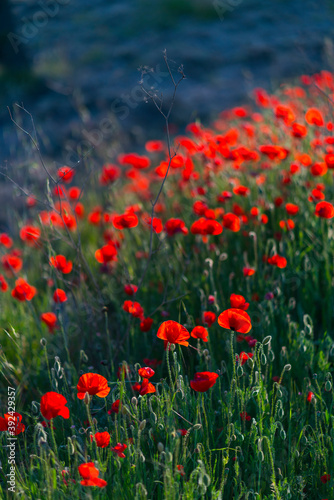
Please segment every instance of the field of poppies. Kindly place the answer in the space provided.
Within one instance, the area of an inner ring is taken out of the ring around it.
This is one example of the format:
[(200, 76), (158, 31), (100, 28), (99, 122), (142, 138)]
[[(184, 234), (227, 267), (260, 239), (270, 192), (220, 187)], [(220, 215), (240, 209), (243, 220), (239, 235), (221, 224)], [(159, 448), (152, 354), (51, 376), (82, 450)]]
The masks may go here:
[(43, 193), (32, 187), (22, 189), (26, 197), (24, 214), (11, 214), (10, 231), (0, 234), (1, 402), (0, 433), (0, 498), (49, 499), (222, 499), (244, 500), (287, 499), (334, 500), (334, 436), (333, 387), (334, 337), (334, 208), (332, 204), (334, 193), (334, 76), (326, 71), (312, 76), (303, 76), (295, 86), (284, 85), (272, 96), (262, 89), (255, 89), (253, 108), (241, 107), (222, 112), (209, 127), (190, 122), (185, 135), (145, 142), (145, 151), (120, 154), (112, 164), (100, 164), (97, 170), (90, 169), (89, 160), (77, 168), (44, 166), (49, 177)]

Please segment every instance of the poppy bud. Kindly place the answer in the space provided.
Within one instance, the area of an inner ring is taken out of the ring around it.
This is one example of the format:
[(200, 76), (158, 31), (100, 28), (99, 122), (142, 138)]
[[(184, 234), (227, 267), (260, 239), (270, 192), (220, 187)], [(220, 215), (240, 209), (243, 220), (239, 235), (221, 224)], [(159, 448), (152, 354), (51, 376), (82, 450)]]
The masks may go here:
[(87, 405), (89, 405), (90, 401), (90, 396), (88, 392), (86, 392), (84, 398), (84, 403)]

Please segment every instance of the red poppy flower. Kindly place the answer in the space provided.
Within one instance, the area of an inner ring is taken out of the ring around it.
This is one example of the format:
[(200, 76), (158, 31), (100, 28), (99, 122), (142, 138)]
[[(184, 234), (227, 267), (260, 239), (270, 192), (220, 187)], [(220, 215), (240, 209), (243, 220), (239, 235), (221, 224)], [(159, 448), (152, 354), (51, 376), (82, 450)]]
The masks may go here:
[(301, 124), (297, 123), (293, 123), (292, 126), (292, 135), (297, 138), (302, 138), (306, 136), (307, 134), (307, 127)]
[(120, 168), (114, 165), (110, 164), (107, 164), (102, 167), (102, 172), (100, 176), (99, 181), (101, 185), (106, 185), (110, 184), (114, 182), (120, 177), (121, 173), (121, 172)]
[(119, 458), (125, 458), (125, 454), (123, 453), (124, 451), (127, 447), (127, 445), (119, 443), (118, 442), (114, 448), (111, 448), (111, 450), (117, 454)]
[(92, 443), (94, 439), (96, 439), (95, 440), (97, 447), (102, 448), (106, 448), (110, 443), (111, 437), (109, 433), (105, 431), (106, 432), (99, 432), (95, 433), (94, 437), (91, 434), (90, 438)]
[(241, 420), (245, 421), (249, 421), (251, 420), (251, 416), (246, 413), (248, 412), (243, 411), (245, 412), (241, 412), (240, 414)]
[(69, 274), (72, 270), (72, 266), (73, 268), (72, 262), (67, 260), (65, 256), (61, 255), (57, 255), (56, 257), (51, 257), (50, 260), (50, 264), (51, 266), (56, 268), (56, 269), (64, 274)]
[(121, 406), (120, 403), (120, 399), (117, 399), (113, 404), (112, 402), (111, 408), (108, 412), (108, 413), (110, 416), (113, 412), (114, 413), (118, 414)]
[(58, 178), (63, 182), (67, 183), (71, 182), (72, 179), (75, 174), (75, 170), (74, 169), (67, 166), (62, 166), (64, 167), (59, 168), (57, 174), (58, 172)]
[(168, 343), (173, 344), (178, 344), (187, 346), (190, 344), (186, 341), (191, 337), (187, 329), (176, 321), (169, 320), (162, 323), (159, 328), (157, 333), (157, 337), (164, 340)]
[(287, 260), (283, 257), (277, 254), (270, 257), (267, 260), (267, 261), (269, 265), (272, 265), (282, 269), (283, 267), (284, 269), (287, 265)]
[(153, 323), (153, 319), (149, 317), (145, 318), (143, 318), (140, 323), (140, 330), (143, 332), (148, 332), (151, 328)]
[(11, 412), (7, 414), (4, 414), (4, 417), (0, 417), (0, 431), (3, 432), (8, 431), (12, 437), (13, 434), (14, 435), (16, 436), (25, 431), (25, 426), (22, 422), (22, 415), (16, 412)]
[(330, 481), (331, 477), (331, 475), (330, 474), (326, 474), (322, 476), (321, 475), (320, 479), (323, 484), (325, 484)]
[(68, 300), (67, 297), (66, 293), (64, 290), (57, 288), (54, 293), (53, 295), (53, 299), (55, 303), (62, 303)]
[(114, 216), (112, 222), (114, 227), (117, 229), (123, 230), (124, 229), (136, 227), (138, 224), (138, 218), (136, 214), (134, 213), (126, 213), (118, 216)]
[(3, 275), (0, 275), (0, 289), (2, 292), (6, 292), (8, 289), (8, 284)]
[(149, 367), (143, 367), (138, 370), (138, 374), (143, 378), (147, 378), (148, 379), (152, 377), (155, 373), (153, 369)]
[(43, 395), (41, 399), (40, 408), (41, 413), (46, 420), (50, 420), (58, 416), (65, 418), (63, 419), (68, 419), (70, 415), (69, 408), (65, 406), (67, 402), (66, 398), (60, 394), (56, 392), (51, 391)]
[(107, 483), (106, 481), (98, 477), (99, 475), (99, 471), (95, 466), (93, 462), (90, 462), (82, 464), (78, 467), (78, 471), (81, 477), (83, 478), (80, 483), (84, 486), (93, 486), (104, 487), (108, 484)]
[(209, 389), (215, 384), (218, 377), (218, 373), (211, 372), (205, 371), (207, 372), (201, 372), (195, 373), (194, 378), (194, 379), (190, 381), (190, 384), (191, 388), (197, 392), (205, 392)]
[(8, 274), (13, 274), (19, 272), (22, 268), (23, 263), (21, 258), (15, 255), (11, 254), (6, 254), (1, 257), (1, 262), (4, 269), (10, 273)]
[(57, 327), (57, 319), (56, 315), (52, 312), (45, 312), (47, 313), (42, 313), (40, 317), (41, 321), (45, 323), (46, 324), (48, 328), (50, 333), (54, 333), (54, 331)]
[(208, 342), (208, 336), (209, 332), (208, 331), (205, 327), (201, 326), (195, 326), (191, 332), (191, 337), (203, 340), (204, 342)]
[(232, 213), (228, 213), (223, 216), (223, 226), (228, 229), (234, 232), (238, 232), (240, 229), (240, 220), (238, 216)]
[(247, 360), (253, 357), (253, 354), (251, 353), (247, 353), (243, 351), (239, 354), (239, 359), (242, 366), (247, 362)]
[(124, 285), (124, 291), (127, 295), (131, 296), (135, 294), (137, 292), (138, 288), (136, 285), (131, 284), (128, 284)]
[(326, 164), (329, 169), (334, 169), (334, 153), (329, 153), (325, 155), (325, 160)]
[(141, 156), (135, 153), (130, 153), (128, 154), (124, 154), (119, 156), (118, 159), (119, 163), (131, 165), (133, 167), (139, 169), (144, 169), (149, 167), (150, 165), (150, 159), (146, 156)]
[(233, 193), (237, 195), (246, 197), (247, 196), (250, 194), (250, 190), (249, 188), (245, 186), (240, 185), (234, 188), (233, 189)]
[(310, 170), (311, 174), (316, 177), (317, 176), (324, 176), (327, 172), (327, 166), (325, 162), (318, 162), (313, 164)]
[(162, 362), (161, 360), (145, 358), (144, 357), (143, 361), (146, 365), (151, 367), (156, 368), (160, 365), (162, 364)]
[(188, 234), (188, 230), (185, 226), (185, 224), (183, 220), (175, 218), (170, 218), (166, 223), (164, 229), (167, 232), (168, 236), (172, 236), (178, 233)]
[(98, 262), (102, 264), (106, 264), (109, 262), (113, 261), (117, 261), (117, 249), (116, 249), (114, 244), (110, 243), (106, 245), (95, 251), (95, 257)]
[(217, 221), (215, 220), (210, 219), (206, 219), (203, 217), (193, 223), (190, 230), (192, 234), (209, 235), (218, 235), (222, 233), (223, 229), (222, 225)]
[(275, 114), (277, 118), (281, 118), (288, 125), (295, 121), (295, 115), (291, 108), (287, 106), (283, 105), (278, 105), (275, 110)]
[(309, 391), (307, 397), (307, 401), (310, 402), (311, 402), (314, 397), (315, 397), (313, 392)]
[(142, 396), (146, 394), (155, 393), (156, 391), (156, 390), (155, 386), (151, 383), (149, 381), (147, 378), (144, 378), (139, 388), (139, 394)]
[(134, 302), (129, 300), (125, 300), (123, 306), (123, 310), (129, 313), (134, 317), (143, 318), (144, 311), (142, 307), (139, 302)]
[(213, 326), (212, 325), (216, 320), (216, 315), (214, 312), (210, 311), (204, 311), (203, 314), (203, 323), (207, 325), (209, 327)]
[(259, 148), (262, 153), (266, 155), (270, 159), (274, 159), (281, 160), (285, 159), (288, 155), (289, 154), (289, 150), (279, 146), (269, 145), (264, 145)]
[(315, 213), (316, 216), (321, 218), (330, 219), (334, 217), (334, 208), (332, 204), (328, 202), (324, 201), (322, 201), (316, 204)]
[(227, 329), (236, 331), (236, 332), (245, 334), (249, 332), (252, 328), (250, 316), (244, 311), (240, 309), (232, 308), (227, 310), (226, 310), (219, 315), (218, 320), (218, 324), (222, 327)]
[(251, 276), (255, 274), (255, 269), (250, 268), (246, 267), (243, 268), (243, 273), (245, 277)]
[(240, 309), (244, 311), (246, 311), (248, 308), (249, 307), (249, 303), (247, 303), (245, 299), (242, 295), (232, 294), (231, 293), (230, 299), (231, 307), (233, 308)]
[(26, 301), (26, 300), (30, 301), (35, 295), (37, 291), (36, 288), (30, 285), (22, 278), (18, 278), (15, 283), (16, 285), (14, 289), (12, 290), (11, 295), (15, 298), (20, 301)]
[(161, 219), (156, 217), (153, 218), (153, 222), (152, 224), (152, 219), (151, 217), (147, 217), (144, 222), (150, 227), (152, 226), (156, 234), (160, 234), (161, 233), (163, 229), (163, 225)]
[(287, 203), (285, 207), (287, 214), (292, 215), (296, 215), (299, 211), (299, 206), (291, 203)]
[(306, 122), (311, 125), (315, 125), (320, 127), (324, 126), (324, 121), (323, 117), (321, 113), (318, 109), (314, 108), (309, 108), (305, 116)]
[(91, 396), (95, 395), (101, 398), (105, 398), (110, 392), (110, 387), (108, 387), (108, 382), (106, 378), (98, 374), (92, 373), (87, 373), (82, 375), (79, 379), (77, 386), (77, 397), (82, 400), (85, 396), (86, 392)]
[(145, 149), (149, 152), (161, 152), (163, 151), (165, 147), (165, 143), (163, 141), (157, 140), (150, 140), (152, 141), (147, 141), (145, 144)]
[(1, 233), (3, 234), (0, 234), (0, 244), (6, 247), (6, 248), (10, 248), (13, 244), (13, 240), (5, 233)]
[(39, 239), (40, 239), (41, 233), (40, 229), (36, 227), (32, 226), (25, 226), (21, 228), (20, 233), (20, 238), (29, 245), (31, 246), (35, 246)]

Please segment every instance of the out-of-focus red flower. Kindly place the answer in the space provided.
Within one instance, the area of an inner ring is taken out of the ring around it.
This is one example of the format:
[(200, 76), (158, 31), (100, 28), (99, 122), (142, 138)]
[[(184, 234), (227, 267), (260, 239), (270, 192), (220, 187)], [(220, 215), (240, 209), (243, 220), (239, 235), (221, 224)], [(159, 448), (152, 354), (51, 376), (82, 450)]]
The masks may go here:
[(70, 183), (72, 179), (75, 174), (75, 170), (74, 169), (67, 166), (63, 166), (58, 169), (58, 177), (61, 181), (66, 183)]
[(117, 250), (114, 244), (110, 243), (106, 245), (95, 251), (95, 257), (98, 262), (102, 264), (106, 264), (112, 261), (117, 261)]
[(216, 382), (218, 377), (218, 373), (211, 372), (205, 371), (207, 372), (201, 372), (195, 373), (193, 380), (190, 381), (190, 384), (191, 388), (197, 392), (205, 392), (211, 388)]
[(144, 312), (143, 308), (142, 307), (139, 302), (134, 302), (129, 300), (125, 300), (123, 306), (123, 310), (127, 312), (133, 316), (134, 317), (143, 318)]
[(95, 466), (93, 462), (90, 462), (82, 464), (78, 467), (78, 471), (81, 477), (83, 478), (80, 483), (84, 486), (91, 486), (104, 487), (108, 484), (107, 483), (106, 481), (98, 477), (99, 475), (99, 471)]
[(66, 406), (67, 402), (66, 398), (60, 394), (56, 392), (51, 391), (43, 395), (41, 399), (40, 408), (41, 413), (46, 420), (50, 420), (58, 416), (65, 418), (63, 419), (68, 419), (70, 415), (69, 408)]
[(334, 208), (332, 204), (328, 202), (324, 201), (322, 201), (316, 204), (315, 213), (316, 216), (321, 218), (330, 219), (334, 217)]
[(8, 289), (8, 284), (3, 275), (0, 275), (0, 289), (2, 292), (6, 292)]
[(112, 402), (111, 409), (107, 411), (110, 416), (113, 412), (114, 413), (118, 414), (121, 407), (120, 399), (117, 399), (113, 404)]
[(117, 456), (121, 458), (125, 458), (125, 454), (123, 453), (127, 447), (127, 445), (119, 443), (117, 443), (115, 447), (111, 448), (113, 452), (117, 454)]
[(244, 311), (240, 309), (231, 308), (224, 311), (219, 315), (218, 319), (218, 323), (221, 327), (241, 333), (245, 334), (249, 332), (252, 327), (251, 320), (248, 314)]
[(306, 122), (311, 125), (319, 126), (320, 127), (324, 126), (324, 120), (322, 114), (318, 109), (314, 108), (309, 108), (306, 113), (305, 118)]
[(115, 165), (111, 164), (107, 164), (102, 167), (102, 171), (100, 176), (99, 181), (101, 185), (106, 185), (114, 183), (120, 176), (121, 175), (121, 171), (119, 167)]
[(185, 226), (185, 224), (183, 220), (175, 218), (171, 218), (165, 223), (165, 227), (164, 228), (168, 236), (172, 236), (178, 233), (187, 234), (188, 234), (188, 230)]
[(125, 214), (114, 216), (112, 220), (113, 226), (117, 229), (121, 230), (136, 227), (138, 224), (138, 218), (136, 214), (134, 213), (125, 213)]
[(41, 233), (40, 229), (34, 226), (28, 225), (30, 226), (25, 226), (21, 228), (20, 233), (20, 238), (26, 243), (31, 246), (36, 246), (36, 243), (37, 245), (41, 235)]
[(310, 402), (311, 402), (314, 397), (315, 397), (313, 392), (309, 391), (307, 397), (307, 401)]
[(165, 143), (163, 141), (157, 140), (150, 140), (152, 141), (147, 141), (145, 144), (145, 149), (149, 152), (160, 152), (164, 151), (165, 147)]
[(153, 323), (153, 319), (149, 317), (145, 318), (143, 318), (140, 323), (140, 330), (143, 332), (148, 332), (151, 328)]
[(223, 229), (222, 225), (218, 222), (218, 221), (210, 219), (205, 219), (204, 217), (199, 219), (193, 223), (190, 230), (192, 234), (209, 235), (218, 235), (222, 233)]
[(57, 288), (54, 293), (53, 295), (53, 299), (55, 303), (63, 303), (68, 300), (67, 297), (66, 293), (64, 290)]
[(13, 275), (14, 273), (19, 272), (22, 268), (23, 263), (21, 258), (15, 255), (11, 254), (6, 254), (1, 257), (1, 261), (3, 268), (7, 271), (9, 275)]
[(246, 267), (243, 268), (243, 273), (245, 277), (251, 276), (255, 274), (255, 269), (250, 268)]
[(77, 397), (80, 399), (84, 399), (86, 392), (91, 396), (95, 395), (101, 398), (105, 398), (110, 392), (110, 387), (108, 387), (108, 382), (106, 378), (98, 374), (94, 373), (87, 373), (82, 375), (79, 379), (77, 386)]
[(72, 262), (67, 260), (65, 256), (61, 255), (57, 255), (56, 257), (51, 257), (50, 260), (50, 265), (55, 268), (59, 271), (64, 274), (69, 274), (72, 270), (73, 265)]
[(127, 295), (131, 296), (135, 294), (137, 292), (138, 288), (138, 286), (131, 284), (128, 284), (124, 285), (124, 291)]
[(240, 229), (240, 220), (238, 216), (232, 213), (228, 213), (223, 216), (223, 226), (228, 229), (234, 232), (238, 232)]
[(321, 482), (324, 484), (325, 484), (330, 481), (331, 477), (331, 475), (329, 474), (324, 474), (324, 475), (320, 477)]
[(150, 163), (150, 159), (146, 156), (141, 156), (136, 153), (128, 153), (130, 154), (125, 154), (119, 155), (118, 160), (120, 164), (126, 164), (138, 169), (145, 169), (149, 167), (151, 162)]
[(288, 215), (296, 215), (299, 211), (299, 206), (292, 203), (287, 203), (285, 206), (286, 211)]
[(248, 309), (249, 305), (249, 303), (247, 303), (245, 298), (241, 295), (233, 294), (231, 294), (230, 299), (231, 307), (233, 308), (240, 309), (244, 311), (245, 311)]
[(36, 288), (30, 285), (22, 278), (18, 278), (15, 283), (16, 285), (14, 289), (12, 290), (11, 295), (15, 298), (20, 301), (30, 301), (35, 295), (37, 291)]
[(13, 244), (13, 240), (5, 233), (1, 233), (3, 234), (0, 234), (0, 244), (6, 247), (7, 248), (11, 248)]
[(47, 313), (42, 313), (40, 317), (41, 321), (45, 323), (46, 324), (48, 328), (50, 333), (54, 333), (54, 331), (57, 327), (57, 319), (56, 315), (52, 312), (45, 312)]
[(269, 265), (275, 266), (282, 269), (286, 267), (287, 265), (287, 259), (282, 256), (278, 256), (280, 255), (276, 254), (271, 257), (268, 258), (267, 261)]
[(153, 218), (153, 222), (152, 224), (152, 219), (151, 217), (147, 217), (144, 221), (147, 225), (147, 226), (152, 227), (156, 234), (160, 234), (161, 233), (163, 229), (163, 225), (161, 219), (156, 217)]
[(248, 412), (243, 411), (245, 412), (241, 412), (240, 414), (241, 420), (245, 421), (249, 421), (251, 420), (251, 416), (246, 413)]

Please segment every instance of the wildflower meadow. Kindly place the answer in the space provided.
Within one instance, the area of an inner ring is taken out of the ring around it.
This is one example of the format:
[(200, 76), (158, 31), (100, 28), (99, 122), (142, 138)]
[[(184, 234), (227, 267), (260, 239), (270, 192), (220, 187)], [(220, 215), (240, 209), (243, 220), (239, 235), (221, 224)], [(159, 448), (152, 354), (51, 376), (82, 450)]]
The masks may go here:
[[(324, 71), (314, 75), (303, 75), (295, 84), (281, 85), (273, 95), (259, 88), (254, 91), (254, 104), (222, 111), (210, 125), (191, 122), (183, 135), (172, 134), (173, 101), (167, 107), (148, 92), (161, 117), (161, 130), (139, 150), (129, 150), (104, 163), (91, 155), (74, 165), (53, 166), (43, 159), (32, 123), (19, 131), (32, 148), (31, 163), (46, 173), (43, 187), (18, 184), (6, 170), (2, 175), (24, 200), (24, 209), (10, 212), (8, 230), (0, 234), (0, 313), (1, 338), (0, 497), (38, 500), (77, 499), (112, 499), (334, 500), (334, 427), (333, 398), (334, 327), (334, 121), (333, 117), (334, 75)], [(170, 75), (175, 93), (184, 75)]]

